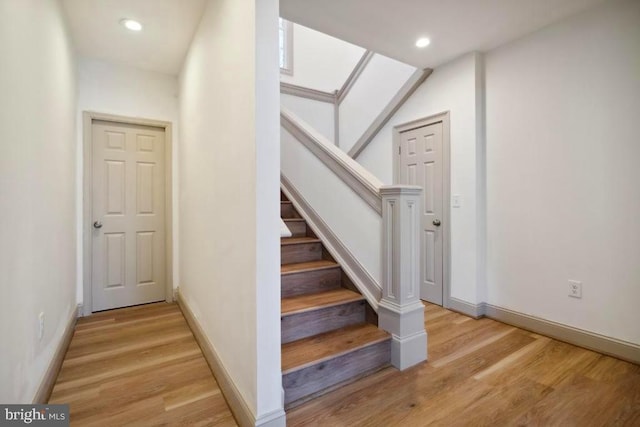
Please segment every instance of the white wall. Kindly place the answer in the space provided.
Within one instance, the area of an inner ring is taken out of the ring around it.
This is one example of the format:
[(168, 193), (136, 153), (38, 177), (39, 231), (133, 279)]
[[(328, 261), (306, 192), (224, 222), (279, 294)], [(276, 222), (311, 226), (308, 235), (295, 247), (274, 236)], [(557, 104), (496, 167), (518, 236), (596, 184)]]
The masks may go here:
[[(2, 204), (0, 212), (0, 335), (2, 342), (0, 349), (0, 403), (31, 403), (75, 309), (76, 257), (75, 138), (75, 86), (73, 49), (66, 29), (59, 2), (51, 0), (0, 1), (0, 94), (0, 200)], [(43, 340), (38, 340), (38, 314), (44, 312), (45, 326)]]
[(334, 143), (335, 137), (335, 108), (334, 104), (286, 94), (281, 94), (280, 99), (281, 105), (287, 109), (293, 112), (299, 117), (309, 124), (330, 141)]
[[(462, 196), (462, 208), (452, 210), (452, 296), (473, 303), (487, 303), (634, 343), (640, 343), (640, 313), (635, 305), (640, 299), (640, 272), (638, 264), (640, 196), (637, 160), (640, 156), (634, 124), (640, 111), (640, 64), (638, 53), (640, 42), (640, 3), (632, 1), (610, 2), (487, 53), (485, 58), (471, 54), (436, 69), (357, 160), (386, 183), (392, 182), (392, 126), (447, 110), (451, 115), (451, 192)], [(568, 279), (583, 281), (583, 299), (568, 298)]]
[(448, 111), (450, 115), (451, 131), (451, 194), (460, 194), (463, 206), (451, 210), (451, 296), (472, 303), (482, 302), (479, 297), (482, 292), (482, 279), (476, 271), (478, 257), (482, 256), (477, 245), (478, 221), (477, 198), (476, 159), (478, 148), (481, 143), (476, 131), (477, 122), (481, 119), (477, 109), (476, 100), (482, 94), (477, 91), (476, 79), (481, 60), (478, 54), (469, 54), (450, 63), (436, 69), (396, 113), (356, 160), (386, 184), (393, 184), (393, 174), (392, 131), (394, 126)]
[(279, 188), (279, 100), (277, 50), (278, 4), (276, 0), (210, 0), (189, 51), (180, 78), (180, 249), (180, 288), (224, 366), (248, 406), (258, 418), (266, 418), (270, 414), (283, 415), (280, 359)]
[(414, 72), (417, 68), (375, 53), (340, 105), (339, 112), (339, 122), (340, 126), (339, 143), (340, 148), (346, 152), (350, 150)]
[(328, 92), (340, 89), (355, 66), (364, 53), (365, 49), (325, 34), (294, 23), (293, 28), (293, 43), (294, 47), (293, 64), (293, 75), (280, 74), (281, 81)]
[[(290, 133), (282, 128), (281, 133), (281, 171), (307, 201), (377, 283), (382, 287), (382, 217), (362, 199), (330, 169)], [(304, 122), (295, 117), (296, 121), (308, 128)], [(316, 132), (315, 136), (320, 139)]]
[[(640, 340), (640, 184), (640, 148), (637, 126), (640, 111), (640, 3), (636, 1), (611, 2), (491, 52), (486, 56), (487, 115), (488, 297), (490, 303), (638, 344)], [(583, 299), (568, 298), (568, 279), (583, 280)]]
[(132, 117), (138, 117), (171, 122), (173, 130), (172, 138), (173, 146), (173, 212), (173, 284), (177, 286), (179, 274), (179, 248), (178, 187), (177, 156), (179, 143), (178, 138), (178, 77), (89, 58), (79, 58), (77, 69), (78, 86), (77, 147), (77, 180), (78, 220), (77, 261), (78, 268), (77, 301), (83, 303), (83, 266), (82, 249), (83, 151), (82, 112), (90, 111)]

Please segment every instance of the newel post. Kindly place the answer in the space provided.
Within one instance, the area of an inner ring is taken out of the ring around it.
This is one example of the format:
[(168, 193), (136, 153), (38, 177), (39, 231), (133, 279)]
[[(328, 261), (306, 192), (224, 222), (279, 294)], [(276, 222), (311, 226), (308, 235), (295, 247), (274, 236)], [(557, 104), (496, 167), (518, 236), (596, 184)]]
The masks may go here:
[(396, 368), (403, 370), (427, 359), (427, 336), (424, 326), (424, 307), (420, 299), (420, 232), (421, 224), (420, 217), (422, 190), (419, 186), (395, 185), (381, 187), (380, 191), (382, 199), (382, 250), (383, 275), (382, 279), (383, 295), (378, 307), (379, 327), (392, 334), (392, 345), (391, 362)]

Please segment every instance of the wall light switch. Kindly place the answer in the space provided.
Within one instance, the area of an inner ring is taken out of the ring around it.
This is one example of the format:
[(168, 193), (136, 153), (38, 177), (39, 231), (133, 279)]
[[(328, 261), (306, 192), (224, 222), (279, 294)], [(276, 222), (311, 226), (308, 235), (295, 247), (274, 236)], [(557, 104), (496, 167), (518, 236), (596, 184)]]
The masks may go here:
[(455, 208), (460, 208), (462, 203), (462, 199), (460, 195), (458, 194), (454, 194), (452, 197), (452, 206)]
[(38, 323), (39, 327), (38, 332), (38, 337), (41, 341), (44, 335), (45, 321), (44, 316), (44, 312), (41, 312), (38, 317)]

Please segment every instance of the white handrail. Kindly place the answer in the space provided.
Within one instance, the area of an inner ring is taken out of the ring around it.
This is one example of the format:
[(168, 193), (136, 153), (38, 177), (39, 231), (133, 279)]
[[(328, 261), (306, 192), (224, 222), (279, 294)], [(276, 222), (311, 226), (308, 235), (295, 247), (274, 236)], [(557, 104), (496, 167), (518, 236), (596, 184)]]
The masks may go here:
[(354, 192), (381, 214), (381, 199), (379, 190), (383, 183), (356, 161), (309, 125), (286, 108), (281, 107), (281, 125), (301, 142), (351, 188)]
[[(281, 107), (281, 125), (291, 136), (283, 135), (281, 147), (283, 151), (282, 172), (283, 190), (298, 209), (303, 212), (312, 227), (325, 243), (326, 247), (341, 264), (346, 273), (378, 313), (379, 327), (392, 334), (392, 364), (402, 370), (427, 359), (427, 337), (424, 327), (424, 308), (419, 298), (420, 247), (422, 187), (402, 185), (386, 186), (354, 160), (307, 124), (285, 109)], [(338, 192), (338, 205), (327, 207), (327, 192)], [(349, 200), (352, 194), (349, 189), (362, 198), (371, 207), (356, 200)], [(296, 145), (296, 141), (301, 143), (320, 163)], [(323, 165), (336, 175), (340, 180), (328, 175)], [(318, 185), (318, 174), (322, 179), (327, 185)], [(299, 182), (291, 182), (292, 177), (297, 178)], [(357, 211), (340, 212), (340, 209)], [(322, 218), (322, 211), (329, 217)], [(318, 206), (310, 206), (315, 201)]]

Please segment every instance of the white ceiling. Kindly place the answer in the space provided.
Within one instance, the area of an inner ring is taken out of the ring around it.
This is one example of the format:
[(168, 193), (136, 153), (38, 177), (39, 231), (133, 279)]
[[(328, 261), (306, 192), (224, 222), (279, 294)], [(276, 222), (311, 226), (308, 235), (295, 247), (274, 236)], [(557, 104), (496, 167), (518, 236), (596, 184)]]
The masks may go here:
[[(462, 54), (472, 51), (485, 51), (534, 31), (553, 22), (577, 13), (605, 0), (349, 0), (280, 0), (281, 15), (290, 20), (421, 68), (437, 66)], [(80, 55), (130, 65), (135, 67), (176, 75), (179, 71), (206, 4), (206, 0), (62, 0), (77, 50)], [(137, 33), (127, 30), (118, 23), (123, 18), (136, 19), (144, 25), (144, 31)], [(431, 45), (423, 50), (414, 46), (415, 40), (423, 35), (431, 38)]]
[[(470, 51), (486, 51), (586, 9), (605, 0), (394, 0), (280, 0), (280, 14), (289, 20), (361, 46), (420, 68), (435, 67)], [(422, 49), (415, 48), (416, 39), (424, 35), (432, 40), (429, 47)]]
[[(195, 31), (204, 11), (206, 0), (62, 0), (76, 49), (80, 55), (130, 65), (135, 67), (174, 75), (179, 72)], [(137, 33), (127, 30), (118, 23), (123, 17), (140, 21), (144, 27), (143, 31)]]

